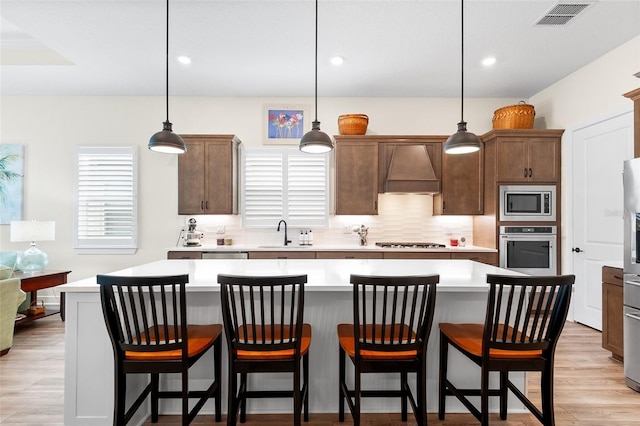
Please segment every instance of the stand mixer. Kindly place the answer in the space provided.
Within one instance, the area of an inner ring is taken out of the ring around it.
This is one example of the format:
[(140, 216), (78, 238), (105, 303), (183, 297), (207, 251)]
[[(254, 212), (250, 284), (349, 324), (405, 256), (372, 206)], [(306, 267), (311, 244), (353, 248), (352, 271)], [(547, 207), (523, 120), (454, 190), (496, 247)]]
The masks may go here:
[(188, 222), (188, 227), (187, 231), (183, 237), (185, 241), (184, 245), (191, 247), (199, 246), (201, 245), (200, 241), (203, 237), (203, 232), (196, 230), (197, 223), (195, 218), (190, 218)]

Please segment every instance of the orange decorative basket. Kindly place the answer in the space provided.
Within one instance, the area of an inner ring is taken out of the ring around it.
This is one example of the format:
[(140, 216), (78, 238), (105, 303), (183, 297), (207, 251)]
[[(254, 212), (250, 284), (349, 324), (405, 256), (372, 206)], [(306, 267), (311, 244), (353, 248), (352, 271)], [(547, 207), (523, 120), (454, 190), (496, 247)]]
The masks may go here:
[(367, 130), (368, 122), (368, 116), (363, 114), (346, 114), (338, 117), (338, 123), (339, 133), (342, 135), (365, 135)]
[(493, 118), (493, 129), (529, 129), (533, 128), (535, 113), (534, 106), (521, 101), (519, 104), (515, 105), (506, 106), (495, 111)]

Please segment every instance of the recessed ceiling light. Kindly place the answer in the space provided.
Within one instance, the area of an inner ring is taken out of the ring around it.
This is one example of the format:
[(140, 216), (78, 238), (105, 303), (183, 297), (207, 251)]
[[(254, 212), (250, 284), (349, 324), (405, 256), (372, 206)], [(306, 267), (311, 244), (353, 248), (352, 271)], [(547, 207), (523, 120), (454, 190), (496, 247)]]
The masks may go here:
[(190, 57), (184, 55), (180, 55), (177, 59), (181, 64), (185, 64), (186, 65), (191, 64), (192, 61)]
[(483, 66), (488, 67), (494, 65), (496, 62), (496, 58), (494, 57), (488, 57), (484, 59), (483, 58), (482, 64)]
[(344, 58), (340, 56), (335, 56), (331, 58), (330, 59), (331, 64), (335, 66), (339, 66), (343, 64), (344, 62)]

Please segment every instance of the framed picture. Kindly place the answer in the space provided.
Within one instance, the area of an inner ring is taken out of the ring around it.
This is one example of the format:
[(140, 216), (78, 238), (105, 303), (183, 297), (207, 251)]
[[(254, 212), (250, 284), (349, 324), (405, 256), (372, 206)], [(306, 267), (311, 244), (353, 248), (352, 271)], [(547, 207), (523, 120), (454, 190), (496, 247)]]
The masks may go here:
[(297, 144), (305, 133), (310, 130), (312, 121), (308, 115), (309, 107), (306, 105), (264, 105), (263, 123), (265, 135), (264, 144)]
[(24, 145), (0, 144), (0, 224), (8, 224), (12, 221), (17, 221), (22, 220), (23, 198), (24, 166)]

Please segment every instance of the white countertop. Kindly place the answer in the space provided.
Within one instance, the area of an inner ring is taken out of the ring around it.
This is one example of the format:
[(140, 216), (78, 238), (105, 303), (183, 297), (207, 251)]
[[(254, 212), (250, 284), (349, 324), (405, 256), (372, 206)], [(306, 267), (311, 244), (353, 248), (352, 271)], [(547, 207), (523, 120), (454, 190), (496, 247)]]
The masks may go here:
[(415, 252), (497, 252), (497, 249), (475, 246), (455, 247), (447, 246), (443, 248), (393, 248), (376, 246), (374, 242), (365, 246), (339, 244), (323, 244), (307, 246), (301, 246), (297, 244), (291, 244), (287, 246), (277, 245), (251, 245), (247, 244), (219, 245), (203, 244), (199, 246), (178, 246), (167, 248), (166, 251), (195, 251), (200, 252), (205, 251), (209, 252), (214, 251), (224, 252), (235, 251), (279, 251), (283, 250), (292, 251), (372, 251)]
[[(377, 275), (407, 275), (440, 274), (439, 291), (462, 292), (487, 291), (486, 274), (523, 275), (512, 271), (468, 260), (402, 260), (380, 259), (334, 259), (330, 260), (284, 259), (267, 259), (181, 260), (162, 260), (118, 271), (104, 272), (113, 275), (136, 276), (189, 274), (188, 288), (193, 291), (219, 291), (217, 280), (217, 273), (244, 275), (268, 275), (307, 274), (308, 280), (305, 288), (309, 291), (352, 291), (349, 279), (350, 274)], [(99, 290), (95, 277), (66, 284), (58, 288), (66, 292), (95, 292)]]

